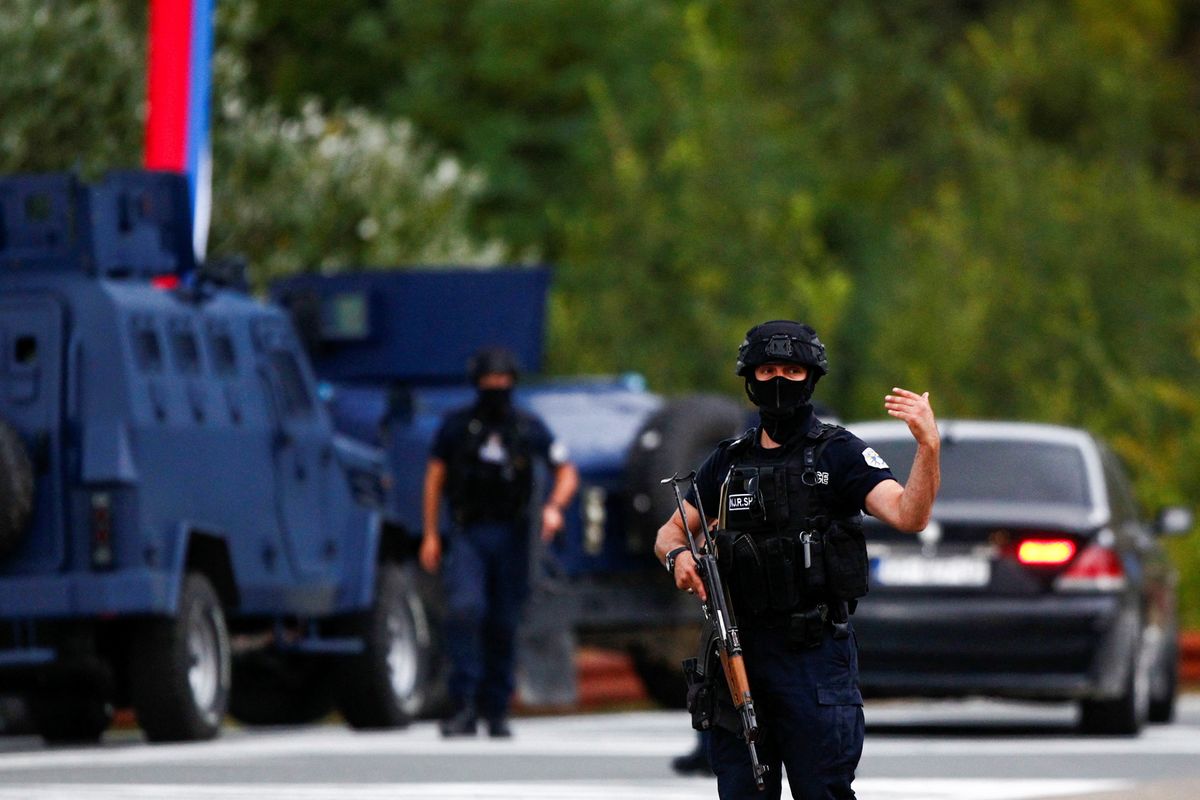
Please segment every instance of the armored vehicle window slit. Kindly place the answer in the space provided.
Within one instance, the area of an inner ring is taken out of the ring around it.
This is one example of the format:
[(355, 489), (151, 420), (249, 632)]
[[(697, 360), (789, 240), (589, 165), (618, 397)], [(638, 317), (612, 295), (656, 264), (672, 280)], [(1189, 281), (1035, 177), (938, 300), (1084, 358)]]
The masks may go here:
[(163, 366), (163, 359), (161, 346), (155, 330), (142, 328), (134, 330), (134, 339), (137, 363), (140, 370), (144, 372), (156, 373), (161, 371)]
[(201, 370), (199, 349), (194, 335), (189, 331), (176, 331), (171, 334), (172, 347), (175, 366), (179, 372), (187, 374), (198, 374)]
[(307, 388), (302, 371), (293, 353), (282, 350), (274, 350), (269, 354), (270, 362), (279, 379), (285, 413), (289, 416), (305, 416), (312, 413), (313, 403)]
[(228, 334), (221, 332), (212, 332), (209, 336), (209, 349), (214, 370), (220, 375), (237, 375), (237, 355), (232, 339)]
[(30, 366), (36, 363), (38, 351), (38, 342), (36, 337), (31, 335), (21, 335), (15, 341), (12, 355), (14, 363), (21, 366)]

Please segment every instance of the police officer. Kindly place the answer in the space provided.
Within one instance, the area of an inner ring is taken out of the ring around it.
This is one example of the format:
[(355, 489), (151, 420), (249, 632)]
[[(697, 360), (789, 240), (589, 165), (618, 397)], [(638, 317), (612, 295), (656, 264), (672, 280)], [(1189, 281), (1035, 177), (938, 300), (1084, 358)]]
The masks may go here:
[[(491, 737), (511, 737), (508, 712), (514, 685), (515, 637), (522, 605), (528, 593), (530, 515), (533, 507), (534, 465), (539, 459), (551, 466), (552, 488), (540, 512), (541, 537), (548, 542), (563, 526), (563, 513), (578, 485), (577, 473), (566, 452), (539, 417), (514, 407), (511, 396), (519, 373), (514, 356), (503, 348), (485, 348), (472, 357), (467, 371), (478, 392), (474, 404), (448, 413), (436, 435), (427, 467), (423, 499), (424, 532), (419, 555), (422, 566), (431, 573), (441, 568), (446, 602), (445, 645), (450, 662), (449, 689), (454, 711), (440, 726), (443, 736), (474, 736), (481, 715)], [(452, 526), (443, 541), (438, 524), (443, 496), (448, 502)]]
[[(746, 393), (759, 410), (760, 424), (739, 438), (722, 442), (699, 468), (696, 483), (705, 512), (718, 514), (704, 523), (719, 526), (718, 560), (739, 624), (746, 668), (760, 723), (759, 757), (768, 767), (765, 793), (757, 791), (747, 749), (736, 724), (714, 726), (708, 743), (721, 799), (780, 797), (783, 766), (794, 799), (854, 798), (851, 785), (863, 744), (864, 726), (858, 685), (857, 649), (849, 617), (857, 598), (866, 592), (867, 560), (861, 529), (861, 510), (902, 531), (917, 532), (927, 526), (940, 479), (938, 430), (928, 396), (897, 388), (884, 398), (886, 413), (905, 422), (918, 445), (909, 479), (902, 487), (876, 452), (844, 428), (822, 423), (812, 412), (811, 397), (817, 381), (829, 371), (824, 347), (811, 327), (791, 321), (768, 321), (750, 329), (738, 352), (736, 372), (745, 379)], [(705, 597), (678, 511), (659, 529), (655, 549), (681, 589)], [(695, 494), (690, 492), (684, 506), (692, 531), (700, 530)]]

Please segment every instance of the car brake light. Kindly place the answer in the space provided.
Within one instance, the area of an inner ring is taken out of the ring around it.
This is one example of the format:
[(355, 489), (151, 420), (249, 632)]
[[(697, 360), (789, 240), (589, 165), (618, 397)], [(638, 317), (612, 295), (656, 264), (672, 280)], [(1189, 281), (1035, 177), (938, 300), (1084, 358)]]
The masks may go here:
[(1076, 545), (1074, 541), (1069, 539), (1028, 539), (1021, 542), (1018, 548), (1017, 557), (1020, 563), (1026, 565), (1053, 566), (1065, 564), (1070, 561), (1076, 552)]
[(151, 280), (151, 285), (156, 289), (166, 291), (170, 291), (180, 288), (181, 282), (179, 276), (175, 274), (164, 274), (155, 276)]
[(1063, 591), (1115, 591), (1124, 588), (1126, 584), (1126, 575), (1120, 556), (1113, 550), (1098, 544), (1093, 544), (1080, 552), (1067, 570), (1054, 581), (1056, 588)]

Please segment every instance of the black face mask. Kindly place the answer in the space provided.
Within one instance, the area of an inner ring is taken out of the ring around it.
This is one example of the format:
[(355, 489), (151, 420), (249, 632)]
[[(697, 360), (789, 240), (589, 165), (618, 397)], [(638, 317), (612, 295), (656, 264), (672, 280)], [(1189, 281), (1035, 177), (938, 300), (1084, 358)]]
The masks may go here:
[(759, 409), (762, 427), (773, 441), (783, 444), (807, 426), (812, 410), (810, 403), (815, 381), (810, 377), (802, 381), (794, 381), (780, 376), (762, 382), (750, 376), (746, 380), (746, 393)]
[(478, 389), (477, 396), (477, 406), (483, 416), (493, 418), (500, 418), (507, 414), (511, 406), (512, 388), (504, 389)]

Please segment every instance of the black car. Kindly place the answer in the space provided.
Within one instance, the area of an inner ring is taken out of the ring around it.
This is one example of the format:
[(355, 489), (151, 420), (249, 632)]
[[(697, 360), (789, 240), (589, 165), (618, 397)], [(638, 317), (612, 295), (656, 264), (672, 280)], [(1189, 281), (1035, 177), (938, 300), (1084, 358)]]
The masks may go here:
[[(1193, 517), (1187, 508), (1169, 508), (1150, 524), (1140, 514), (1124, 471), (1114, 453), (1089, 433), (1068, 427), (1010, 422), (956, 421), (942, 423), (942, 484), (929, 526), (918, 535), (899, 532), (867, 516), (866, 529), (872, 583), (854, 618), (860, 645), (861, 682), (864, 692), (874, 696), (960, 697), (970, 695), (1079, 702), (1081, 730), (1091, 733), (1137, 734), (1145, 722), (1170, 722), (1174, 713), (1177, 679), (1176, 575), (1161, 545), (1160, 536), (1189, 531)], [(875, 449), (902, 482), (907, 479), (916, 446), (905, 426), (897, 422), (851, 424), (851, 429)]]

